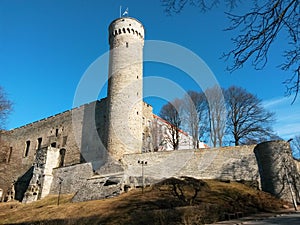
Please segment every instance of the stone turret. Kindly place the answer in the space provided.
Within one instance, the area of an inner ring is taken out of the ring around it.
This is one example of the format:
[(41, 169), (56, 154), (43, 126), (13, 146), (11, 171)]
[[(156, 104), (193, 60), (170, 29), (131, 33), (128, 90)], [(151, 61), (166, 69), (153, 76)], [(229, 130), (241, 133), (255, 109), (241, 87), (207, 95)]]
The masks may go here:
[(109, 69), (108, 92), (108, 120), (109, 122), (107, 134), (107, 150), (114, 159), (119, 160), (125, 154), (136, 153), (140, 153), (142, 148), (142, 125), (143, 103), (142, 99), (143, 91), (142, 79), (143, 71), (143, 57), (144, 35), (144, 27), (137, 19), (126, 17), (115, 19), (110, 25), (109, 30), (110, 58)]
[(261, 179), (261, 184), (262, 190), (268, 192), (277, 197), (292, 202), (294, 198), (294, 200), (300, 201), (300, 176), (297, 170), (296, 164), (292, 157), (291, 153), (290, 144), (285, 141), (271, 141), (265, 142), (259, 144), (255, 147), (254, 152), (256, 157), (260, 175)]

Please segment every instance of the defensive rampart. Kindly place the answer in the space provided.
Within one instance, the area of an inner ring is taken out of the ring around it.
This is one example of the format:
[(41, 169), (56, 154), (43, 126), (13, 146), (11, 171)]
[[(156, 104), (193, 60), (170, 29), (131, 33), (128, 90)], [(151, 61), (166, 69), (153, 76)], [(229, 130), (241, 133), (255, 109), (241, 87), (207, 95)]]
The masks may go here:
[[(258, 184), (259, 180), (258, 169), (254, 153), (253, 154), (254, 145), (249, 146), (229, 147), (211, 149), (170, 151), (162, 152), (154, 152), (138, 154), (132, 154), (124, 155), (120, 163), (118, 162), (111, 163), (104, 169), (94, 173), (90, 163), (85, 164), (81, 164), (55, 169), (53, 182), (51, 190), (52, 194), (58, 193), (59, 189), (60, 180), (63, 179), (61, 190), (62, 193), (76, 193), (73, 201), (80, 201), (103, 198), (112, 196), (127, 190), (127, 188), (141, 187), (143, 183), (147, 186), (165, 178), (174, 177), (189, 176), (204, 179), (243, 180), (252, 181)], [(143, 160), (144, 164), (140, 164)]]

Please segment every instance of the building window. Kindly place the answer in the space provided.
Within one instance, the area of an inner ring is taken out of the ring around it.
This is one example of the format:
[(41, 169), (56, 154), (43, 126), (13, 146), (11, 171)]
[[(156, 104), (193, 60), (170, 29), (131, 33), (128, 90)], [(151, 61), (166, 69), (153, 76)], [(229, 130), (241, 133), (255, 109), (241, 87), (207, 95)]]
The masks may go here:
[(52, 142), (54, 143), (51, 143), (51, 147), (56, 148), (56, 142)]
[(56, 138), (58, 135), (59, 129), (56, 129), (55, 134)]
[(26, 141), (26, 146), (25, 150), (24, 157), (27, 157), (29, 153), (30, 147), (30, 141), (28, 141), (30, 140)]
[(42, 142), (42, 138), (40, 138), (42, 137), (38, 138), (38, 142), (37, 149), (41, 149)]
[(128, 48), (128, 42), (126, 42), (126, 48)]

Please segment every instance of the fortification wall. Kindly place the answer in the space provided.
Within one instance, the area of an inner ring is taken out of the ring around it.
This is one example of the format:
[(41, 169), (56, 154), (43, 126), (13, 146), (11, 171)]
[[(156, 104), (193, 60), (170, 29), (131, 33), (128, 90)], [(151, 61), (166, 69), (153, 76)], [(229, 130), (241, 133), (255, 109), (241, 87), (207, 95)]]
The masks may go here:
[[(64, 160), (60, 166), (76, 164), (84, 161), (81, 156), (80, 148), (81, 144), (81, 138), (83, 133), (82, 126), (84, 122), (84, 115), (85, 109), (99, 103), (94, 102), (82, 106), (32, 123), (6, 132), (1, 135), (1, 142), (6, 144), (1, 144), (2, 148), (0, 154), (2, 159), (0, 163), (0, 187), (6, 193), (14, 181), (21, 183), (24, 185), (28, 184), (32, 176), (32, 168), (36, 155), (37, 149), (50, 146), (64, 150)], [(21, 197), (16, 194), (17, 198), (23, 198)]]
[(183, 150), (164, 152), (153, 152), (141, 154), (133, 154), (125, 155), (123, 159), (126, 169), (126, 174), (128, 177), (141, 176), (142, 172), (142, 165), (137, 162), (139, 161), (147, 161), (147, 165), (144, 165), (144, 176), (153, 179), (158, 180), (169, 177), (175, 176), (190, 176), (203, 179), (219, 179), (259, 181), (259, 176), (258, 169), (254, 153), (253, 154), (254, 145), (249, 146), (227, 147), (222, 148), (193, 150)]
[(54, 169), (53, 176), (53, 181), (50, 194), (57, 194), (60, 187), (59, 181), (62, 179), (61, 188), (61, 193), (75, 193), (73, 201), (82, 201), (110, 197), (120, 193), (125, 190), (129, 186), (142, 186), (142, 165), (137, 162), (142, 160), (148, 164), (143, 167), (145, 184), (151, 184), (168, 177), (192, 176), (201, 179), (249, 180), (258, 184), (259, 180), (258, 168), (253, 150), (255, 146), (250, 146), (228, 147), (211, 149), (191, 150), (184, 150), (160, 152), (153, 152), (138, 154), (132, 154), (124, 155), (121, 162), (123, 168), (119, 165), (114, 165), (113, 161), (103, 169), (99, 171), (99, 175), (94, 173), (92, 163), (87, 163)]
[(90, 163), (83, 163), (81, 164), (73, 165), (60, 168), (57, 168), (53, 170), (53, 180), (50, 192), (50, 194), (58, 194), (59, 189), (61, 188), (61, 193), (65, 194), (68, 193), (75, 193), (80, 190), (85, 184), (87, 180), (93, 176), (93, 171), (92, 164)]
[(107, 128), (108, 124), (107, 115), (107, 99), (103, 99), (100, 101), (96, 101), (84, 106), (84, 114), (82, 122), (81, 143), (80, 147), (81, 151), (81, 155), (84, 162), (93, 162), (93, 169), (96, 170), (103, 165), (104, 165), (107, 160), (108, 155), (107, 154)]

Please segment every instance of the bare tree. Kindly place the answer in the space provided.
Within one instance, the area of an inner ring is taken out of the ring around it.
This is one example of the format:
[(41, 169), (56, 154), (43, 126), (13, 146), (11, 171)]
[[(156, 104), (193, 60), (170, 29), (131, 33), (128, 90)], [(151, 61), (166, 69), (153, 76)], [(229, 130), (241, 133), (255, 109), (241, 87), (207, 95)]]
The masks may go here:
[(204, 135), (208, 130), (209, 129), (208, 122), (208, 104), (205, 95), (201, 91), (201, 93), (193, 91), (188, 91), (186, 95), (184, 96), (183, 101), (183, 116), (182, 116), (193, 139), (193, 147), (198, 149), (199, 145), (199, 139), (204, 137)]
[(210, 135), (212, 143), (214, 147), (221, 146), (223, 145), (223, 139), (225, 134), (226, 122), (226, 109), (225, 102), (222, 89), (218, 86), (214, 86), (214, 87), (207, 89), (205, 92), (206, 97), (209, 104), (209, 108), (208, 113), (209, 111), (210, 129)]
[(226, 100), (228, 108), (228, 131), (232, 136), (234, 144), (237, 146), (241, 144), (245, 144), (256, 143), (257, 141), (266, 140), (272, 136), (273, 132), (271, 128), (271, 124), (274, 120), (274, 113), (269, 112), (263, 108), (261, 101), (255, 96), (244, 89), (239, 87), (232, 86), (225, 91)]
[[(284, 82), (287, 88), (286, 95), (290, 95), (294, 94), (294, 98), (293, 102), (296, 100), (300, 85), (300, 36), (299, 32), (300, 8), (299, 0), (285, 0), (263, 1), (254, 0), (256, 1), (247, 1), (247, 4), (254, 4), (250, 11), (242, 15), (235, 15), (231, 13), (226, 13), (231, 23), (227, 30), (238, 32), (237, 36), (231, 39), (234, 45), (232, 50), (222, 55), (227, 59), (233, 59), (233, 64), (227, 68), (231, 72), (242, 67), (247, 62), (251, 61), (252, 65), (257, 69), (262, 69), (267, 64), (269, 51), (279, 34), (284, 35), (289, 46), (282, 52), (284, 58), (283, 62), (280, 66), (283, 71), (288, 71), (288, 77)], [(188, 4), (198, 7), (204, 12), (220, 4), (219, 0), (208, 1), (204, 0), (161, 0), (167, 14), (178, 13)], [(240, 0), (224, 0), (230, 10), (235, 7)]]
[(263, 69), (268, 60), (268, 55), (271, 44), (272, 45), (279, 34), (286, 32), (288, 40), (287, 41), (290, 47), (283, 52), (286, 61), (281, 65), (281, 69), (286, 71), (290, 70), (293, 71), (293, 75), (284, 82), (287, 86), (287, 95), (295, 94), (294, 101), (295, 101), (299, 91), (300, 77), (300, 32), (299, 34), (300, 7), (299, 0), (278, 0), (274, 1), (262, 1), (261, 6), (257, 1), (253, 9), (249, 12), (240, 16), (227, 13), (232, 25), (226, 30), (242, 30), (242, 32), (236, 37), (232, 39), (235, 46), (229, 53), (224, 55), (228, 58), (233, 58), (233, 65), (228, 69), (231, 71), (241, 68), (247, 61), (252, 60), (252, 65), (257, 69)]
[(7, 119), (7, 117), (12, 110), (12, 102), (7, 98), (6, 94), (1, 86), (0, 87), (0, 130), (4, 129), (5, 124)]
[[(183, 10), (186, 5), (191, 5), (195, 7), (197, 7), (202, 11), (200, 12), (205, 12), (212, 9), (212, 8), (216, 7), (220, 4), (220, 0), (161, 0), (162, 4), (165, 9), (165, 11), (168, 15), (172, 15), (174, 13), (179, 13)], [(237, 3), (241, 0), (224, 0), (224, 1), (228, 8), (232, 9), (233, 8), (237, 6)]]
[(182, 107), (182, 102), (180, 99), (176, 99), (173, 101), (168, 103), (162, 107), (160, 113), (160, 117), (167, 121), (168, 122), (167, 126), (171, 136), (168, 140), (172, 146), (173, 150), (177, 150), (179, 146), (181, 120), (180, 115), (179, 113)]

